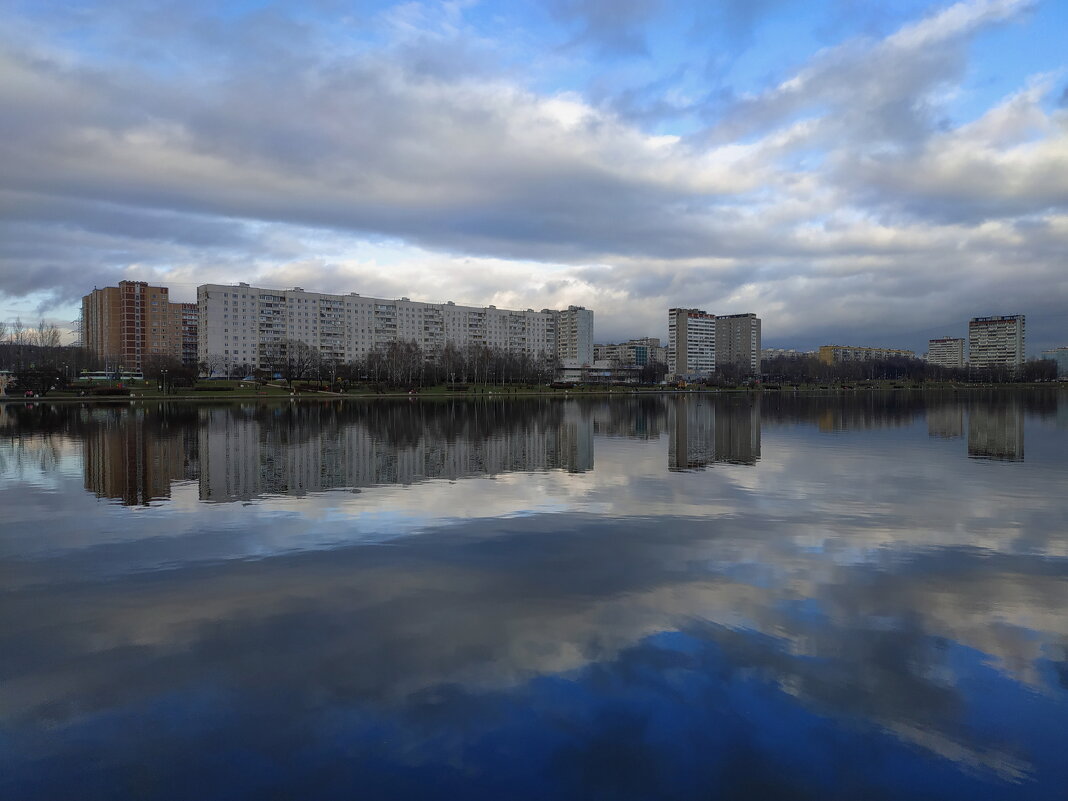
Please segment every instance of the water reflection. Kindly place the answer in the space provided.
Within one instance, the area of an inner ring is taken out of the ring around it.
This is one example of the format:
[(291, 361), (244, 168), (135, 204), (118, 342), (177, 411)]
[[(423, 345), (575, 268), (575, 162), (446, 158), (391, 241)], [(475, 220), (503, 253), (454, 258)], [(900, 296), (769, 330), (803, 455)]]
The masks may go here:
[[(200, 405), (10, 409), (0, 422), (0, 499), (7, 513), (0, 543), (0, 763), (0, 798), (655, 798), (1056, 798), (1068, 781), (1068, 647), (1067, 432), (1057, 426), (1066, 398), (1054, 394), (988, 398), (933, 396), (878, 398), (660, 397), (558, 402)], [(399, 525), (410, 525), (386, 547), (367, 547), (363, 535)], [(1024, 432), (1030, 438), (1026, 463), (989, 455), (1021, 452)], [(106, 492), (135, 509), (95, 501)]]
[[(298, 496), (327, 490), (554, 470), (578, 473), (594, 469), (595, 436), (656, 440), (668, 435), (667, 469), (687, 471), (722, 464), (755, 465), (761, 457), (761, 425), (810, 424), (823, 433), (904, 427), (925, 416), (929, 436), (945, 440), (966, 437), (968, 457), (1023, 462), (1025, 414), (1062, 420), (1066, 407), (1058, 407), (1056, 391), (1015, 396), (933, 396), (911, 393), (816, 396), (653, 396), (608, 400), (399, 403), (245, 404), (184, 406), (180, 404), (93, 406), (0, 407), (0, 432), (8, 432), (7, 446), (0, 451), (0, 467), (31, 459), (54, 469), (59, 463), (58, 448), (80, 445), (85, 488), (97, 496), (136, 506), (169, 498), (172, 482), (197, 481), (200, 501), (244, 501), (275, 494)], [(32, 441), (24, 435), (30, 429), (37, 431)]]
[(724, 399), (717, 403), (712, 398), (684, 397), (673, 399), (669, 406), (671, 422), (668, 462), (670, 470), (689, 470), (707, 467), (717, 462), (754, 465), (760, 457), (760, 398), (736, 398)]
[(173, 414), (158, 414), (139, 408), (127, 409), (93, 409), (90, 414), (94, 424), (87, 426), (84, 432), (83, 463), (85, 489), (99, 497), (116, 499), (127, 505), (147, 504), (151, 501), (169, 498), (171, 483), (178, 480), (195, 480), (199, 472), (196, 420), (175, 420)]
[(198, 424), (201, 459), (200, 498), (205, 501), (247, 500), (267, 494), (302, 494), (338, 488), (356, 488), (387, 484), (409, 484), (430, 479), (450, 479), (556, 469), (579, 473), (594, 468), (592, 420), (577, 406), (519, 403), (515, 405), (447, 403), (436, 404), (294, 405), (279, 407), (233, 407), (202, 410)]
[(1007, 399), (1002, 402), (973, 407), (969, 410), (968, 425), (968, 453), (970, 457), (1010, 461), (1024, 461), (1024, 427), (1023, 414), (1019, 403), (1014, 399)]
[(965, 414), (963, 404), (948, 404), (931, 408), (927, 412), (928, 436), (944, 439), (955, 439), (963, 437)]

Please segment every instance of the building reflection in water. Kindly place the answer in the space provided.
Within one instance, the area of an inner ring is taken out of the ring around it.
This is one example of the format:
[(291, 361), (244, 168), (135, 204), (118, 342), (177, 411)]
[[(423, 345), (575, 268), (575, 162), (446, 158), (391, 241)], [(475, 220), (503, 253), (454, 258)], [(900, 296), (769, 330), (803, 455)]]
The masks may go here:
[[(548, 470), (583, 472), (595, 468), (595, 437), (659, 440), (667, 433), (667, 464), (670, 471), (702, 469), (720, 463), (755, 465), (761, 457), (761, 425), (808, 425), (825, 432), (905, 427), (925, 414), (928, 436), (941, 439), (967, 438), (968, 457), (1016, 462), (1024, 460), (1024, 417), (1035, 414), (1063, 422), (1066, 408), (1055, 393), (969, 393), (941, 396), (912, 393), (866, 393), (857, 396), (723, 395), (633, 395), (617, 398), (569, 399), (406, 401), (291, 403), (60, 405), (12, 406), (0, 415), (0, 435), (11, 440), (4, 459), (46, 465), (58, 460), (65, 442), (79, 452), (86, 491), (131, 506), (169, 498), (175, 481), (197, 481), (201, 501), (248, 500), (267, 495), (299, 495), (328, 490)], [(32, 429), (40, 433), (32, 439), (13, 433)]]
[(308, 406), (211, 408), (202, 411), (199, 429), (201, 501), (245, 500), (268, 494), (296, 495), (340, 488), (357, 488), (385, 484), (409, 484), (432, 479), (454, 480), (467, 477), (550, 470), (581, 472), (593, 469), (594, 458), (592, 418), (576, 405), (546, 403), (517, 405), (459, 402)]
[(99, 407), (88, 412), (88, 423), (85, 427), (82, 454), (85, 489), (99, 497), (119, 500), (125, 505), (144, 505), (170, 497), (172, 481), (195, 480), (198, 474), (196, 431), (188, 424), (190, 420), (172, 419), (172, 415), (142, 408), (112, 407)]
[(996, 404), (973, 405), (968, 412), (968, 454), (970, 458), (987, 459), (1005, 461), (1024, 461), (1024, 416), (1021, 406), (1015, 398), (1008, 398), (1004, 403)]
[(597, 401), (582, 401), (584, 407), (590, 408), (593, 419), (593, 432), (597, 436), (645, 440), (659, 439), (663, 434), (667, 421), (667, 401), (665, 396), (658, 394), (636, 395)]
[(760, 398), (736, 397), (717, 402), (708, 396), (681, 396), (672, 398), (669, 404), (670, 432), (668, 459), (669, 469), (673, 471), (701, 469), (717, 463), (753, 465), (760, 459)]
[(952, 403), (939, 406), (937, 405), (928, 408), (927, 415), (928, 435), (933, 438), (948, 439), (957, 439), (963, 437), (964, 429), (964, 406), (959, 403)]
[[(196, 476), (207, 493), (222, 474), (246, 473), (217, 498), (522, 470), (592, 470), (598, 473), (573, 482), (534, 478), (456, 487), (442, 486), (369, 503), (338, 503), (335, 497), (250, 508), (192, 503), (125, 514), (86, 499), (74, 468), (56, 482), (0, 481), (9, 508), (25, 498), (45, 513), (13, 522), (4, 540), (8, 585), (0, 615), (9, 665), (0, 695), (5, 714), (5, 772), (46, 798), (108, 798), (120, 787), (176, 788), (173, 796), (202, 797), (204, 782), (228, 797), (262, 796), (262, 765), (283, 764), (267, 778), (311, 798), (343, 797), (369, 785), (380, 794), (462, 796), (474, 775), (500, 797), (516, 775), (530, 776), (531, 798), (649, 797), (831, 798), (1061, 798), (1068, 677), (1068, 569), (1064, 557), (1066, 437), (1050, 425), (1034, 426), (1031, 465), (968, 462), (971, 450), (1022, 454), (1021, 418), (1057, 420), (1065, 405), (1037, 405), (1021, 393), (992, 403), (947, 397), (892, 407), (896, 430), (881, 424), (869, 400), (665, 396), (580, 401), (213, 404), (0, 409), (0, 463), (24, 441), (43, 471), (85, 466), (85, 482), (132, 504), (162, 492), (159, 475)], [(682, 475), (663, 470), (668, 453), (686, 467), (730, 460), (761, 466)], [(419, 531), (380, 548), (383, 516), (412, 521)], [(821, 403), (845, 407), (834, 423), (854, 426), (842, 436), (820, 434)], [(460, 527), (453, 519), (473, 495), (487, 508)], [(928, 440), (954, 430), (966, 418), (968, 439)], [(549, 502), (533, 510), (528, 498), (544, 492)]]

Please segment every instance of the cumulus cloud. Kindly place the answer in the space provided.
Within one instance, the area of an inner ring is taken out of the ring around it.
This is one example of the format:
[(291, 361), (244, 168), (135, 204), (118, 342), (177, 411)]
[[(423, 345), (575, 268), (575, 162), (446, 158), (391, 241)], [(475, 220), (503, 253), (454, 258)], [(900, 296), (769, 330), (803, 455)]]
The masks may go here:
[[(970, 43), (983, 32), (1019, 18), (1030, 6), (1022, 0), (977, 0), (943, 7), (884, 36), (851, 38), (827, 48), (757, 93), (721, 96), (704, 110), (714, 121), (699, 133), (668, 133), (663, 123), (701, 105), (652, 80), (632, 103), (598, 103), (575, 86), (545, 89), (538, 59), (520, 71), (508, 43), (469, 23), (465, 4), (399, 6), (371, 19), (318, 20), (274, 9), (237, 22), (212, 19), (196, 4), (137, 17), (114, 7), (80, 47), (59, 34), (69, 15), (19, 20), (0, 60), (0, 101), (8, 111), (0, 122), (0, 293), (11, 300), (32, 295), (68, 305), (95, 283), (145, 276), (173, 284), (179, 296), (203, 280), (247, 280), (525, 307), (582, 302), (598, 310), (598, 340), (664, 332), (664, 308), (686, 301), (720, 312), (755, 311), (764, 316), (767, 341), (810, 346), (826, 330), (869, 338), (955, 324), (1003, 302), (1032, 315), (1031, 343), (1056, 340), (1049, 281), (1061, 287), (1068, 183), (1066, 120), (1051, 79), (1038, 77), (974, 119), (954, 124), (948, 111), (969, 69)], [(644, 0), (625, 5), (569, 1), (554, 7), (558, 20), (601, 48), (638, 53), (662, 6)], [(144, 36), (158, 36), (162, 58), (148, 59)], [(751, 31), (755, 19), (735, 10), (730, 23)], [(946, 278), (967, 274), (967, 285), (950, 287)]]

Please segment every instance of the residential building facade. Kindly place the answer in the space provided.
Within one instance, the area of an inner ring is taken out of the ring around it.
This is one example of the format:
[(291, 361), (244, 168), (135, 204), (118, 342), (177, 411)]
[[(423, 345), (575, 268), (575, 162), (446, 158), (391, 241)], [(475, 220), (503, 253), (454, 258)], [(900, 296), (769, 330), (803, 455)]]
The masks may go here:
[(180, 305), (181, 333), (181, 358), (183, 363), (188, 366), (195, 366), (198, 361), (197, 354), (198, 340), (198, 307), (196, 302), (190, 303), (173, 304)]
[(191, 365), (196, 361), (197, 316), (195, 304), (170, 303), (168, 287), (150, 285), (146, 282), (121, 281), (117, 287), (98, 288), (82, 298), (82, 344), (110, 367), (138, 370), (143, 369), (153, 357), (177, 359)]
[(911, 350), (884, 348), (832, 345), (828, 345), (819, 347), (818, 358), (823, 364), (832, 364), (842, 362), (884, 360), (898, 358), (915, 358), (915, 352)]
[(1018, 369), (1025, 361), (1026, 330), (1026, 315), (1004, 315), (972, 318), (969, 322), (968, 332), (969, 346), (969, 364), (971, 368), (984, 369), (999, 368)]
[(762, 360), (776, 358), (801, 359), (816, 356), (816, 351), (799, 351), (795, 349), (773, 348), (761, 349), (761, 356)]
[(716, 316), (699, 309), (673, 308), (668, 311), (669, 334), (668, 339), (668, 373), (670, 377), (680, 380), (688, 380), (706, 378), (715, 372), (716, 364)]
[(629, 340), (625, 342), (616, 344), (594, 344), (594, 362), (616, 363), (621, 366), (633, 366), (642, 367), (650, 363), (656, 363), (667, 364), (667, 348), (662, 345), (658, 337), (648, 337)]
[[(517, 311), (487, 307), (460, 306), (452, 302), (436, 303), (366, 297), (354, 292), (345, 295), (309, 292), (299, 287), (285, 290), (254, 287), (244, 283), (236, 285), (209, 284), (198, 287), (198, 358), (220, 360), (225, 365), (268, 369), (272, 351), (284, 340), (300, 341), (318, 349), (324, 359), (339, 362), (355, 361), (393, 342), (413, 342), (429, 353), (448, 344), (458, 347), (480, 344), (540, 358), (581, 359), (592, 363), (592, 311), (575, 306), (563, 312), (549, 309)], [(558, 338), (561, 324), (567, 330)]]
[(753, 312), (744, 314), (716, 315), (715, 353), (717, 367), (735, 363), (742, 366), (752, 373), (760, 372), (761, 346), (761, 321)]
[(1042, 351), (1042, 358), (1054, 361), (1057, 365), (1057, 378), (1068, 378), (1068, 346), (1062, 346), (1053, 349)]
[(939, 339), (931, 339), (928, 344), (927, 361), (929, 365), (947, 368), (960, 369), (965, 368), (965, 354), (964, 339), (960, 338), (944, 337)]
[(565, 364), (588, 365), (594, 361), (593, 344), (593, 311), (580, 306), (569, 306), (566, 310), (550, 312), (556, 317), (556, 357)]

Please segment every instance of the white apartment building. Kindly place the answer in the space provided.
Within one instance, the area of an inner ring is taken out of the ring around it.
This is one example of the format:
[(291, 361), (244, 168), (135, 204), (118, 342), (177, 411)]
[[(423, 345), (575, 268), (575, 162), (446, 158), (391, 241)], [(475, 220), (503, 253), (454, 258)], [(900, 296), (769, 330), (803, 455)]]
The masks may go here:
[(969, 366), (982, 369), (998, 367), (1019, 368), (1025, 360), (1025, 315), (1009, 315), (1007, 316), (992, 316), (972, 318), (969, 322), (968, 334), (969, 338)]
[(962, 369), (965, 365), (964, 339), (960, 338), (945, 337), (938, 339), (931, 339), (928, 344), (927, 363), (934, 366), (949, 368)]
[[(562, 359), (587, 357), (592, 362), (592, 312), (577, 306), (562, 312), (548, 309), (519, 311), (485, 307), (460, 306), (450, 301), (442, 304), (364, 297), (355, 292), (345, 295), (308, 292), (299, 287), (283, 290), (262, 288), (243, 283), (235, 285), (209, 284), (198, 287), (198, 360), (205, 361), (211, 354), (229, 365), (248, 364), (255, 368), (266, 367), (265, 357), (274, 344), (287, 339), (300, 341), (317, 348), (326, 359), (347, 362), (366, 357), (369, 352), (395, 341), (413, 341), (428, 352), (450, 343), (461, 348), (470, 344), (483, 344), (536, 357), (555, 355)], [(562, 323), (565, 333), (557, 338)]]
[(668, 368), (669, 376), (676, 379), (693, 379), (707, 377), (716, 371), (716, 316), (699, 309), (673, 308), (668, 311), (669, 332), (668, 339)]
[(569, 306), (567, 310), (552, 313), (556, 315), (556, 354), (564, 364), (589, 365), (594, 361), (593, 346), (593, 312), (583, 307)]

